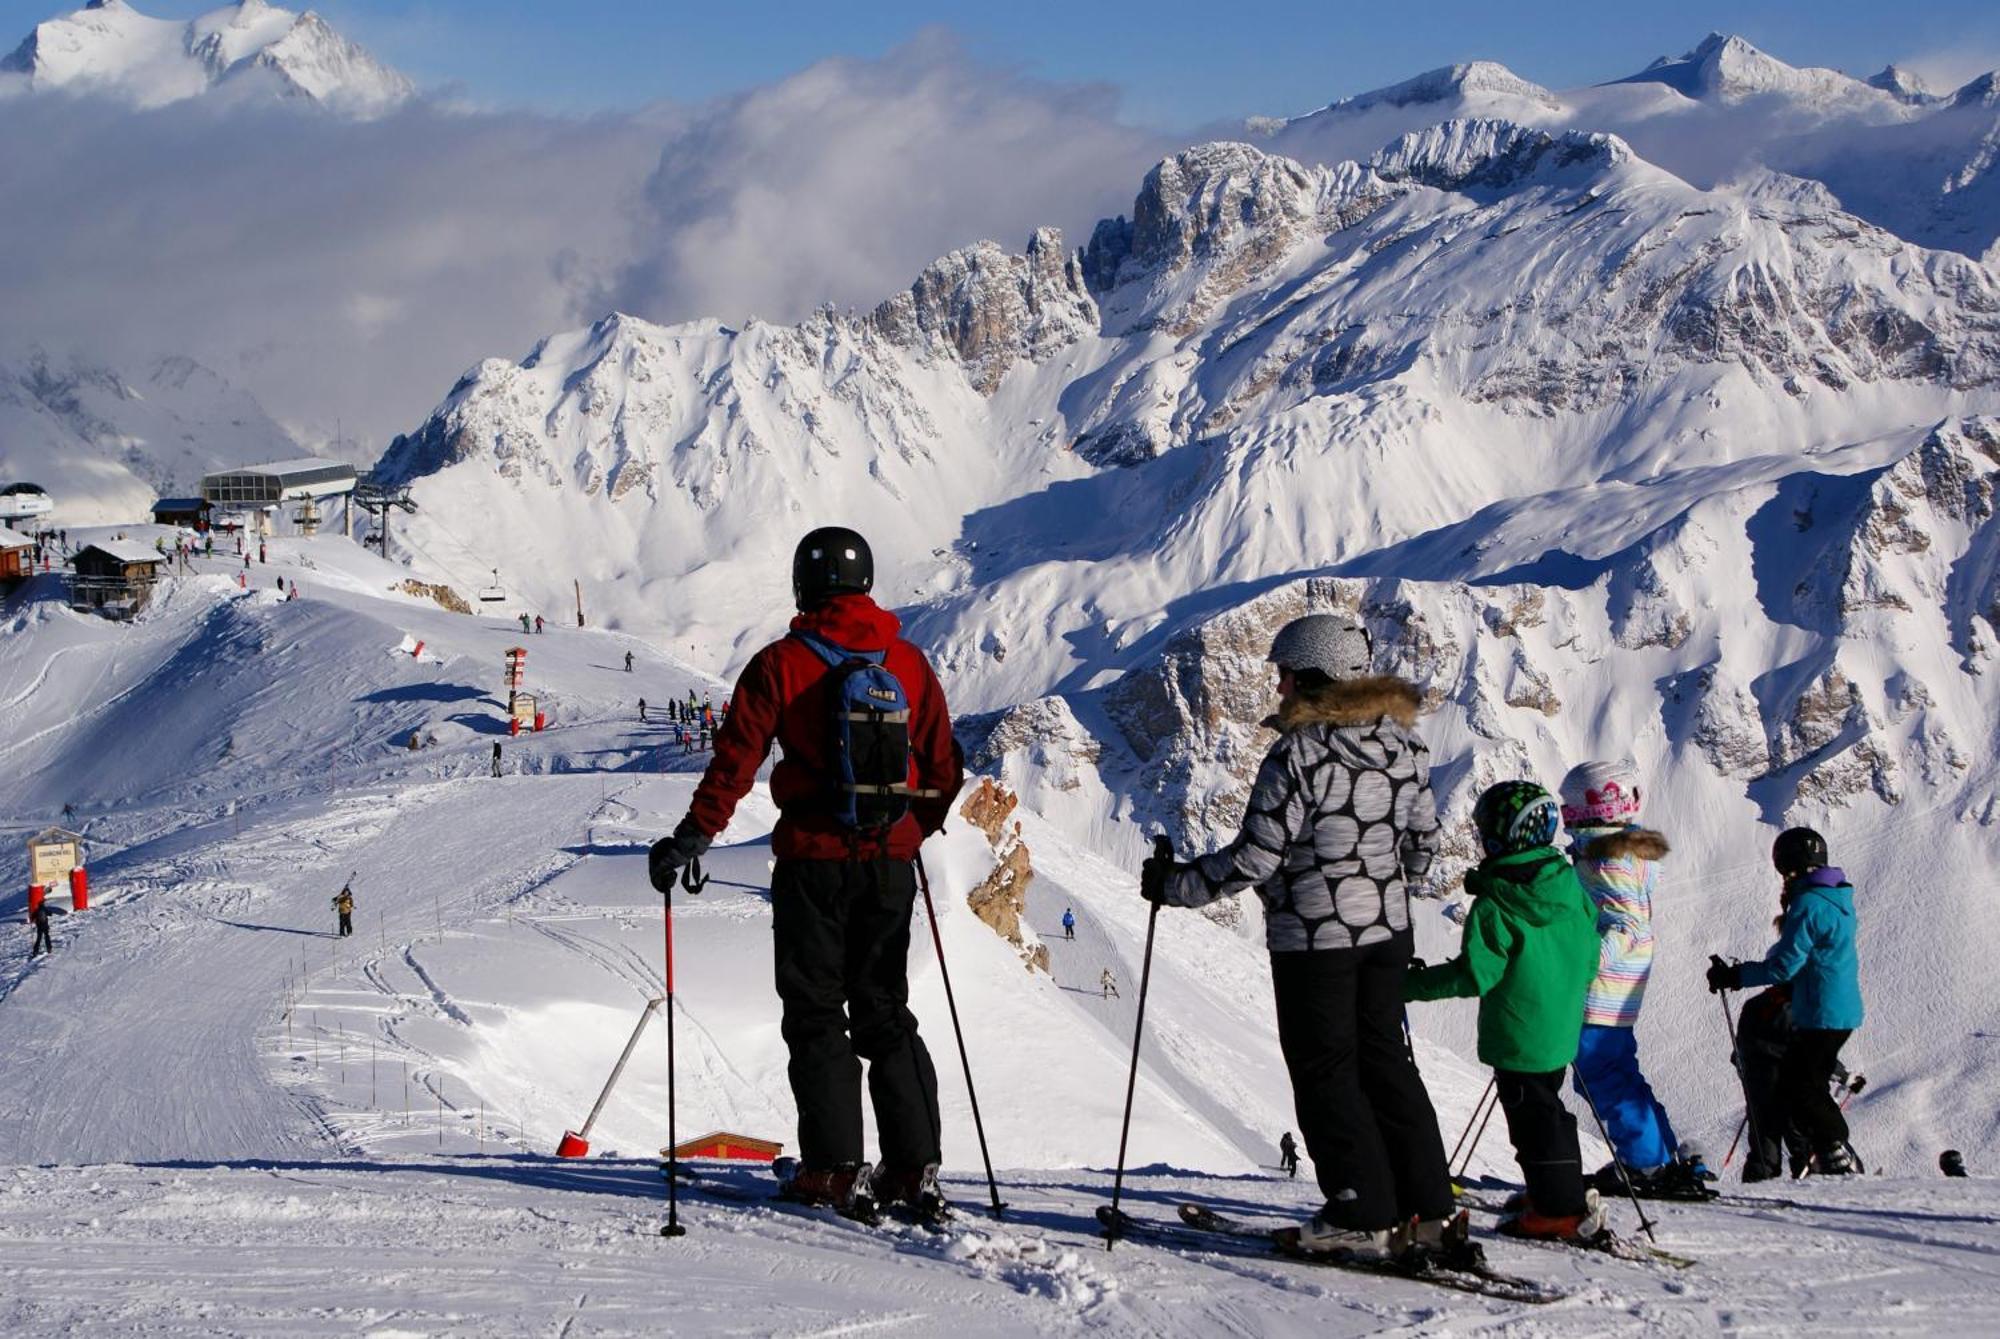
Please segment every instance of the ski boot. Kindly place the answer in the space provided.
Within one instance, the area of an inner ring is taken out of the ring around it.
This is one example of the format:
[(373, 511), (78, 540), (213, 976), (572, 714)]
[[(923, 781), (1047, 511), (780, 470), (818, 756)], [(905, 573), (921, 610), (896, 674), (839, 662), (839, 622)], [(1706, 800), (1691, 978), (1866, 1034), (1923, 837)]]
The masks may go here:
[(866, 1163), (847, 1163), (828, 1168), (801, 1168), (781, 1184), (777, 1198), (783, 1201), (811, 1206), (832, 1208), (842, 1216), (869, 1223), (879, 1221), (879, 1211), (874, 1197), (872, 1168)]
[(1460, 1271), (1478, 1271), (1486, 1266), (1483, 1248), (1470, 1239), (1469, 1211), (1461, 1210), (1453, 1217), (1427, 1220), (1414, 1217), (1393, 1230), (1389, 1246), (1391, 1255), (1406, 1267), (1416, 1270), (1432, 1267)]
[(1359, 1260), (1388, 1260), (1391, 1255), (1393, 1232), (1389, 1229), (1348, 1229), (1327, 1222), (1317, 1213), (1298, 1227), (1281, 1229), (1274, 1236), (1280, 1251), (1306, 1256), (1337, 1256)]
[(1860, 1174), (1863, 1170), (1859, 1160), (1849, 1145), (1842, 1143), (1815, 1153), (1809, 1164), (1810, 1174), (1817, 1176), (1843, 1176)]
[(1607, 1215), (1596, 1188), (1587, 1188), (1585, 1195), (1585, 1210), (1582, 1214), (1546, 1215), (1537, 1210), (1531, 1201), (1524, 1202), (1518, 1211), (1502, 1218), (1496, 1229), (1500, 1234), (1518, 1238), (1586, 1244), (1595, 1243), (1607, 1229)]
[(938, 1226), (954, 1217), (952, 1206), (942, 1191), (938, 1178), (939, 1164), (932, 1163), (916, 1170), (882, 1168), (877, 1170), (872, 1181), (872, 1196), (878, 1206), (930, 1226)]

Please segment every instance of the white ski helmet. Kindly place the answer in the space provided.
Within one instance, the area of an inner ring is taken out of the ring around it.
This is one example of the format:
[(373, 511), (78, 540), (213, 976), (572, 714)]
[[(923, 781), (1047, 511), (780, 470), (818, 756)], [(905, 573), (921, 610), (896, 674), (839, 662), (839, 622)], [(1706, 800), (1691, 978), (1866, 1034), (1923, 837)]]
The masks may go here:
[(1562, 781), (1560, 791), (1563, 823), (1570, 828), (1615, 826), (1637, 816), (1641, 807), (1637, 768), (1629, 760), (1588, 762), (1572, 768)]
[(1350, 617), (1340, 614), (1316, 614), (1295, 619), (1280, 629), (1274, 638), (1268, 658), (1269, 662), (1291, 671), (1314, 670), (1333, 680), (1357, 678), (1367, 674), (1371, 667), (1372, 648), (1366, 631)]

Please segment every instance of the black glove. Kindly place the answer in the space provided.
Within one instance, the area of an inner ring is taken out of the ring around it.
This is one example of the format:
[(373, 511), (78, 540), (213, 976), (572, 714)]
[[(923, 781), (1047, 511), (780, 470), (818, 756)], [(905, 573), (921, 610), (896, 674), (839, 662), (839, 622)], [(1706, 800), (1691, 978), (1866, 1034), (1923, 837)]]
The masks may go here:
[(655, 890), (670, 895), (682, 868), (705, 853), (711, 845), (711, 839), (692, 824), (692, 820), (684, 818), (671, 836), (656, 841), (649, 851), (649, 876)]
[(1150, 903), (1157, 905), (1165, 904), (1168, 880), (1179, 866), (1171, 856), (1159, 856), (1155, 855), (1142, 862), (1140, 889), (1141, 896)]
[(1741, 988), (1741, 964), (1727, 962), (1718, 955), (1712, 954), (1706, 976), (1708, 988), (1711, 993)]
[(1428, 965), (1423, 959), (1416, 957), (1412, 957), (1408, 962), (1407, 967), (1407, 971), (1412, 972), (1417, 972), (1426, 970)]

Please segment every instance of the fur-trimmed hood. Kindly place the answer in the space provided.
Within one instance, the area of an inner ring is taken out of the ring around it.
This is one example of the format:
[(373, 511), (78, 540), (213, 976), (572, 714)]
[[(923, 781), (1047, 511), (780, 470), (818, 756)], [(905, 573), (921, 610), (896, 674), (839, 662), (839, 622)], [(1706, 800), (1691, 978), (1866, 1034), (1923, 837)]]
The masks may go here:
[(1632, 858), (1648, 861), (1657, 861), (1669, 854), (1671, 848), (1663, 835), (1654, 830), (1637, 827), (1632, 827), (1588, 836), (1580, 844), (1583, 854), (1590, 859), (1605, 861), (1623, 858)]
[(1393, 675), (1376, 675), (1347, 680), (1338, 680), (1316, 690), (1297, 693), (1281, 701), (1278, 712), (1264, 723), (1285, 732), (1318, 722), (1339, 727), (1368, 726), (1385, 716), (1407, 729), (1415, 725), (1421, 704), (1421, 694), (1413, 684)]

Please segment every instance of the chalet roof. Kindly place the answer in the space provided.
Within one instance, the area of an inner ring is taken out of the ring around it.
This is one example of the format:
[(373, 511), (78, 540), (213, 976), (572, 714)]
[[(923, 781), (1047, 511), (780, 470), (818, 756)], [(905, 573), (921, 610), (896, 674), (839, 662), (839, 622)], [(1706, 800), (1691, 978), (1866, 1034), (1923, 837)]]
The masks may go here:
[(29, 845), (70, 842), (80, 842), (84, 840), (83, 835), (55, 826), (51, 826), (37, 833), (28, 839)]
[(0, 527), (0, 550), (20, 548), (30, 548), (34, 546), (33, 539), (18, 532)]
[(155, 549), (130, 540), (108, 540), (91, 543), (81, 550), (77, 556), (94, 551), (102, 553), (118, 562), (129, 564), (138, 563), (162, 563), (166, 558)]
[(156, 500), (152, 509), (156, 514), (163, 511), (182, 512), (197, 512), (209, 507), (210, 503), (198, 496), (192, 497), (163, 497)]

